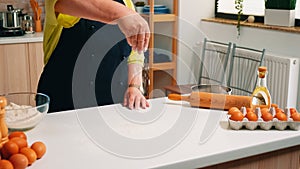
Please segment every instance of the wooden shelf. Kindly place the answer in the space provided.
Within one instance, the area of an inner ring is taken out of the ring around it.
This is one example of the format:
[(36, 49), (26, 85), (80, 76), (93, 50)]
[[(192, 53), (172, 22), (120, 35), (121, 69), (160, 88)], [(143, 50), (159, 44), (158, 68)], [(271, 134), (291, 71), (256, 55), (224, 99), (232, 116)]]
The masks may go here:
[(167, 62), (165, 63), (153, 63), (151, 67), (153, 71), (160, 70), (164, 70), (175, 69), (176, 67), (173, 62)]
[[(176, 21), (176, 15), (174, 14), (154, 14), (153, 17), (152, 21), (155, 22), (172, 22)], [(148, 20), (150, 16), (151, 15), (143, 14), (141, 15)]]
[[(149, 77), (150, 83), (147, 92), (147, 98), (161, 97), (162, 95), (154, 93), (155, 89), (159, 89), (163, 90), (164, 86), (172, 84), (176, 84), (177, 68), (177, 45), (178, 23), (178, 0), (168, 0), (168, 1), (172, 1), (173, 7), (171, 14), (154, 14), (154, 4), (159, 0), (147, 0), (150, 7), (150, 14), (141, 14), (149, 23), (150, 30), (151, 34), (149, 45), (149, 56), (148, 60), (149, 72)], [(163, 50), (168, 50), (172, 55), (171, 61), (167, 62), (157, 63), (154, 62), (154, 49), (161, 48), (159, 42), (154, 40), (156, 38), (155, 35), (155, 23), (164, 23), (169, 22), (168, 26), (172, 27), (172, 33), (171, 36), (173, 37), (169, 39), (169, 42), (165, 42), (171, 44), (170, 48)], [(161, 2), (166, 2), (167, 0)]]

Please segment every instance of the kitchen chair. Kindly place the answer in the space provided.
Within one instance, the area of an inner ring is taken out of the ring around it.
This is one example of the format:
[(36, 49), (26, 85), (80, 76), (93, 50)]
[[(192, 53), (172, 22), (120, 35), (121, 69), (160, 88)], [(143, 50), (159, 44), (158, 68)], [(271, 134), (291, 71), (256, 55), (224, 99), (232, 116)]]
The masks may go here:
[(256, 86), (257, 78), (257, 71), (258, 67), (262, 65), (262, 62), (264, 58), (265, 53), (265, 49), (260, 50), (239, 46), (233, 44), (230, 60), (229, 75), (227, 83), (227, 86), (231, 88), (232, 90), (232, 94), (237, 95), (251, 95), (254, 90)]
[[(205, 38), (203, 44), (201, 56), (200, 61), (199, 75), (198, 84), (225, 84), (226, 82), (225, 76), (226, 74), (226, 70), (228, 63), (228, 59), (230, 54), (231, 46), (231, 42), (227, 43), (225, 43), (214, 41), (209, 40)], [(192, 92), (191, 91), (191, 86), (195, 85), (197, 84), (185, 84), (183, 85), (173, 85), (165, 86), (164, 89), (166, 90), (166, 94), (167, 96), (168, 92), (180, 94), (184, 94)]]

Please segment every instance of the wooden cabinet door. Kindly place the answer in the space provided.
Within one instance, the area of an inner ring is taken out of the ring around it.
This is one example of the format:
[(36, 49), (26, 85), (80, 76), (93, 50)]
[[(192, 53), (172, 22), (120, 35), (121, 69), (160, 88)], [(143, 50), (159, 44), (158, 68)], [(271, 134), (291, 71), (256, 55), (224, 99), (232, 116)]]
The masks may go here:
[(4, 45), (0, 45), (0, 82), (1, 80), (0, 87), (0, 93), (19, 92), (26, 91), (30, 91), (30, 83), (29, 68), (28, 51), (27, 44), (6, 44)]
[(44, 66), (44, 62), (43, 43), (41, 42), (37, 42), (35, 43), (28, 43), (29, 54), (29, 59), (30, 67), (29, 65), (30, 83), (32, 93), (37, 91), (37, 85), (42, 71)]

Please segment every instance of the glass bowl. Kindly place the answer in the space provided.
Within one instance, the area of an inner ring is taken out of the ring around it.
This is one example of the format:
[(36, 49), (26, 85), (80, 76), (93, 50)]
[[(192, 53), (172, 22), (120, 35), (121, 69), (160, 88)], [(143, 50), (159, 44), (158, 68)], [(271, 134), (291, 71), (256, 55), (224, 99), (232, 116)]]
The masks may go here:
[(11, 93), (4, 95), (3, 95), (7, 100), (7, 105), (5, 108), (6, 111), (5, 118), (6, 123), (9, 130), (15, 130), (22, 131), (31, 129), (35, 127), (43, 118), (47, 113), (48, 111), (50, 99), (47, 95), (40, 93), (25, 92), (22, 92), (18, 93)]

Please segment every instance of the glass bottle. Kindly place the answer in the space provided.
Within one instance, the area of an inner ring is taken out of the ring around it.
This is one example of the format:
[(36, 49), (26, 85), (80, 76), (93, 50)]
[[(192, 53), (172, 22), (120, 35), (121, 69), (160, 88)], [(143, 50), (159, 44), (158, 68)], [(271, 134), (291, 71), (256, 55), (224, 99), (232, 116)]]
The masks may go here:
[(267, 75), (267, 67), (262, 66), (258, 68), (258, 80), (255, 88), (252, 94), (252, 101), (251, 105), (254, 110), (256, 107), (265, 108), (270, 108), (271, 106), (271, 96), (269, 91), (267, 87), (267, 83), (266, 79)]
[(148, 62), (145, 62), (145, 64), (142, 71), (143, 83), (142, 82), (143, 86), (143, 92), (145, 97), (147, 98), (149, 97), (149, 93), (150, 79), (149, 72), (150, 74), (149, 70), (149, 66)]

